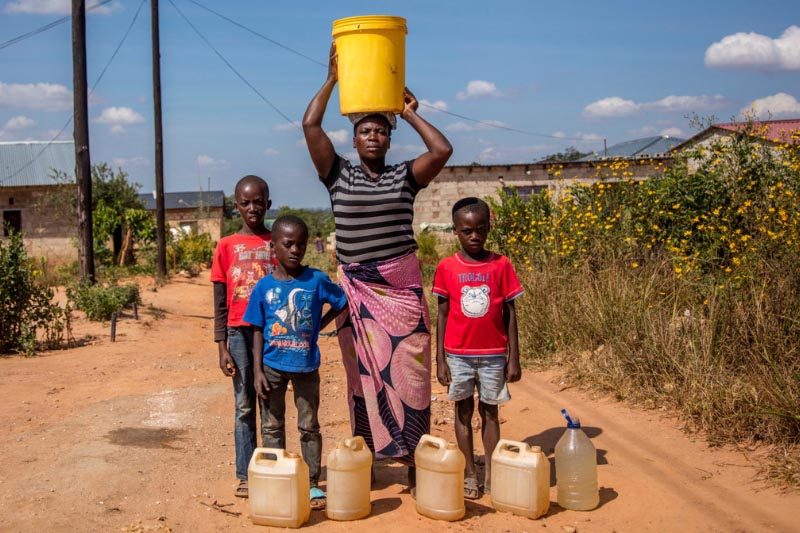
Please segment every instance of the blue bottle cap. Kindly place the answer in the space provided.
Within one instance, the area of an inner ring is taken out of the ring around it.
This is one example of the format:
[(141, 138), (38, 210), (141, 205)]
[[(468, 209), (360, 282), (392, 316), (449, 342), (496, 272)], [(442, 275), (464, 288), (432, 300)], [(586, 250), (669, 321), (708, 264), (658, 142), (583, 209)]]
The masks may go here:
[(567, 423), (567, 428), (576, 429), (581, 428), (580, 420), (576, 418), (574, 419), (570, 417), (566, 409), (562, 407), (561, 412), (562, 416), (566, 419)]

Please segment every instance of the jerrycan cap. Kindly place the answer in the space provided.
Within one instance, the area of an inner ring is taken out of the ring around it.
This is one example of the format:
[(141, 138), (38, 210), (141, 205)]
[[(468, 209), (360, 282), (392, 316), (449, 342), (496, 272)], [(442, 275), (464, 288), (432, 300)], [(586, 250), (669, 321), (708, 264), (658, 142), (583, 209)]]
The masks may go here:
[(570, 417), (566, 409), (562, 407), (561, 412), (562, 416), (566, 419), (567, 423), (567, 428), (573, 429), (577, 429), (581, 428), (581, 424), (579, 419)]

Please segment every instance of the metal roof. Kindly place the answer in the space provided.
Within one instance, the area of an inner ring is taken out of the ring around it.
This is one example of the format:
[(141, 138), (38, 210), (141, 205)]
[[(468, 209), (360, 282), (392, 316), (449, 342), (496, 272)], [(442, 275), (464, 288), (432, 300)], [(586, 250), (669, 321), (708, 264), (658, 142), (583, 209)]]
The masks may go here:
[[(796, 145), (800, 144), (800, 119), (787, 119), (783, 120), (775, 120), (753, 121), (754, 130), (751, 130), (754, 135), (775, 143), (786, 143)], [(731, 132), (738, 132), (747, 131), (748, 125), (745, 121), (738, 123), (717, 123), (712, 125), (675, 147), (675, 150), (680, 150), (715, 133), (730, 135)]]
[(68, 177), (70, 182), (74, 182), (75, 154), (73, 141), (25, 141), (23, 142), (0, 142), (0, 187), (50, 185), (56, 184), (53, 178), (53, 170), (63, 171)]
[(665, 135), (642, 138), (623, 142), (608, 147), (606, 153), (596, 152), (590, 155), (580, 159), (580, 161), (592, 161), (610, 158), (633, 158), (659, 155), (668, 153), (673, 147), (683, 142), (685, 139)]
[[(165, 209), (186, 209), (207, 207), (211, 207), (215, 208), (224, 206), (224, 191), (219, 190), (215, 191), (199, 191), (177, 192), (169, 192), (164, 194)], [(144, 204), (146, 209), (151, 210), (156, 210), (154, 194), (139, 194), (139, 197)]]

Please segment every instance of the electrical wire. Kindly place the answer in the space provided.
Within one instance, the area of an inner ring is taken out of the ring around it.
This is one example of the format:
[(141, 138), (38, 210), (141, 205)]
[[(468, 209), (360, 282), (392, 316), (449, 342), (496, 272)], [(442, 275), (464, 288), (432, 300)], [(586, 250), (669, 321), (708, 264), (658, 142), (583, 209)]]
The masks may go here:
[[(55, 20), (43, 26), (25, 33), (1, 43), (0, 44), (0, 50), (34, 36), (44, 32), (68, 21), (72, 18), (70, 14), (61, 18)], [(86, 13), (104, 5), (109, 3), (114, 0), (103, 0), (86, 8)]]
[[(103, 68), (88, 92), (88, 97), (92, 94), (101, 81), (120, 50), (127, 39), (142, 9), (146, 0), (141, 1), (133, 17), (122, 38)], [(12, 179), (18, 175), (36, 161), (61, 135), (67, 128), (74, 119), (74, 111), (64, 125), (52, 139), (29, 161), (8, 177), (0, 180), (0, 184)]]
[[(467, 116), (438, 108), (432, 105), (420, 102), (421, 106), (455, 117), (474, 123), (497, 129), (509, 131), (531, 136), (561, 140), (565, 140), (583, 142), (597, 142), (597, 139), (589, 139), (577, 137), (569, 137), (538, 133), (502, 125), (489, 121), (472, 118)], [(329, 66), (313, 58), (265, 35), (206, 6), (196, 0), (187, 0), (187, 1), (212, 14), (248, 32), (281, 48), (324, 68)]]
[(268, 99), (231, 64), (225, 57), (185, 15), (172, 0), (167, 0), (184, 20), (192, 29), (214, 52), (238, 78), (250, 88), (257, 96), (294, 127), (300, 130), (300, 126)]

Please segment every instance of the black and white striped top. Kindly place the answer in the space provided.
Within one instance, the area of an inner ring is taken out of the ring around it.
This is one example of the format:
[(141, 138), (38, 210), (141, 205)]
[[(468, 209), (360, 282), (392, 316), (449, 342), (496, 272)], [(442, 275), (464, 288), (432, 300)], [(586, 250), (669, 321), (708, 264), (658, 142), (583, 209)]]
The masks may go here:
[(417, 248), (412, 228), (414, 199), (421, 189), (412, 174), (412, 160), (386, 167), (380, 177), (372, 178), (365, 174), (360, 165), (354, 166), (347, 160), (337, 155), (330, 171), (322, 180), (329, 192), (336, 226), (336, 258), (342, 263), (368, 262), (396, 257)]

